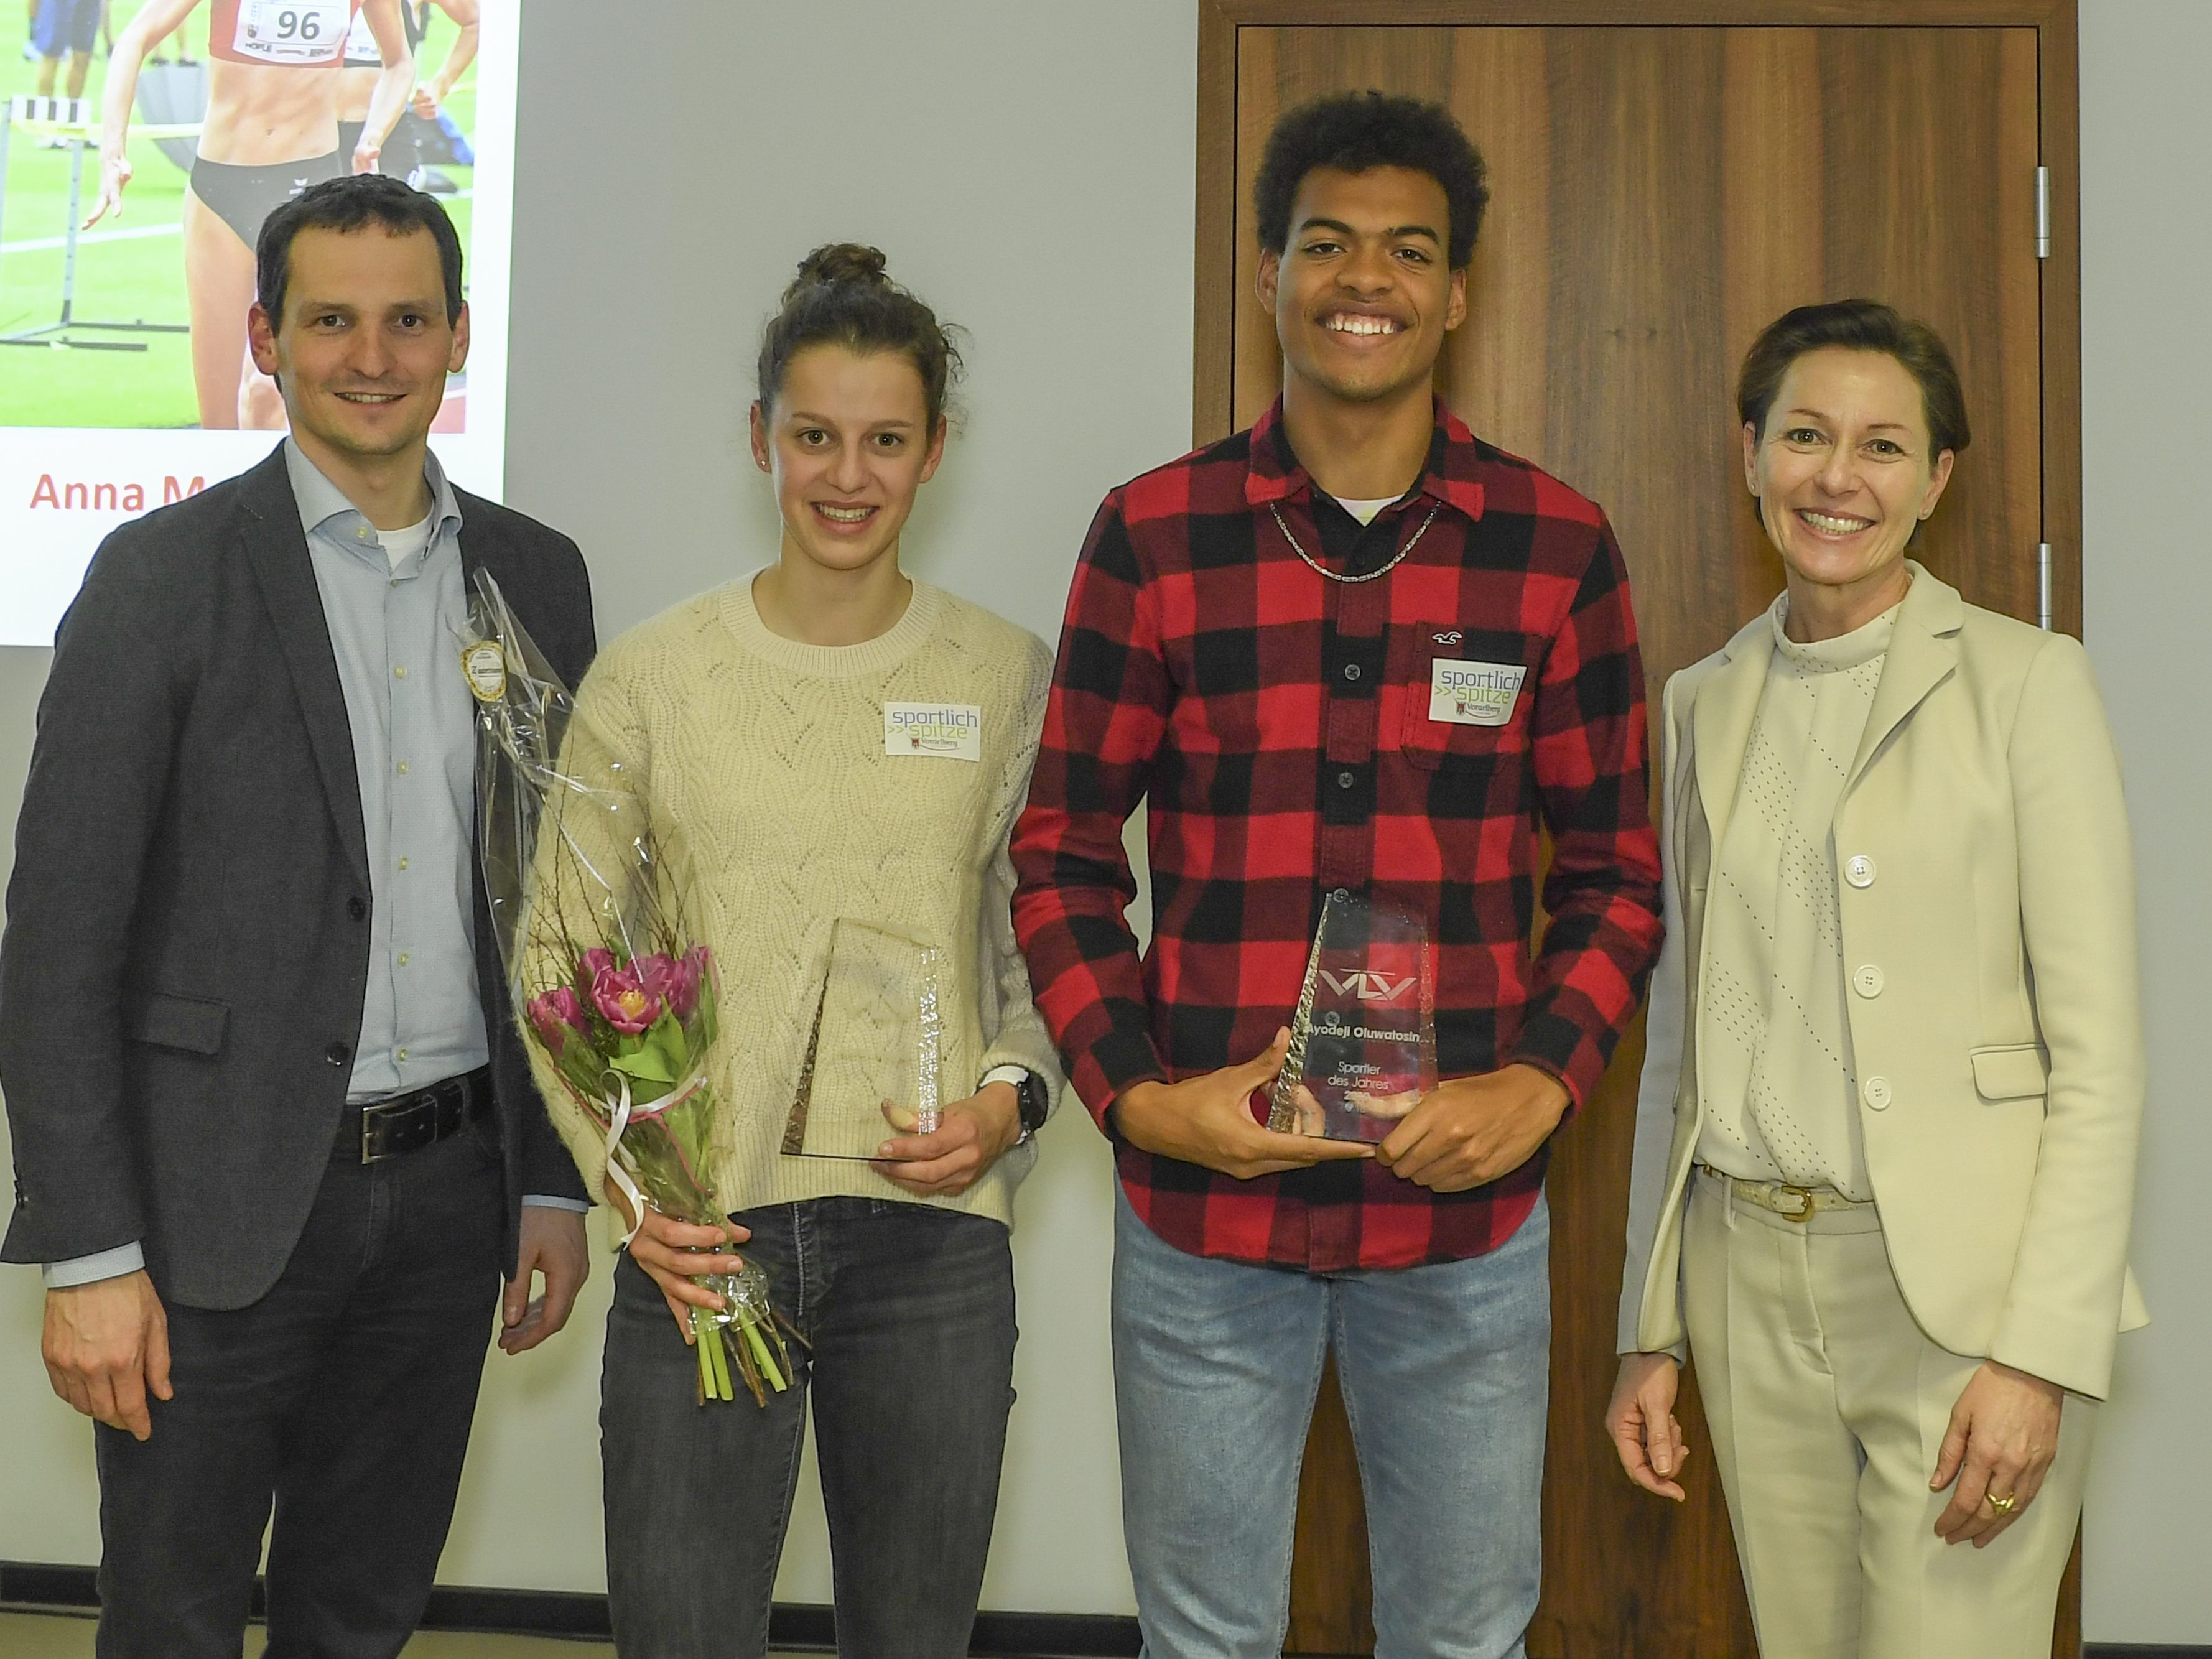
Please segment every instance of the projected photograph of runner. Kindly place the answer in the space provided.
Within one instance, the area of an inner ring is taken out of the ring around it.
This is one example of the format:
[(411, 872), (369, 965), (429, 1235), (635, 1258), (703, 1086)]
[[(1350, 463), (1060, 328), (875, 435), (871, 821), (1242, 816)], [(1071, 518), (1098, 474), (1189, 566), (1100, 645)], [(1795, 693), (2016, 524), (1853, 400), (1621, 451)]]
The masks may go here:
[[(285, 415), (275, 386), (254, 369), (246, 346), (257, 233), (271, 210), (314, 183), (350, 171), (382, 170), (441, 196), (470, 251), (481, 0), (31, 0), (0, 12), (0, 427), (282, 430)], [(466, 429), (465, 386), (450, 388), (439, 429)]]

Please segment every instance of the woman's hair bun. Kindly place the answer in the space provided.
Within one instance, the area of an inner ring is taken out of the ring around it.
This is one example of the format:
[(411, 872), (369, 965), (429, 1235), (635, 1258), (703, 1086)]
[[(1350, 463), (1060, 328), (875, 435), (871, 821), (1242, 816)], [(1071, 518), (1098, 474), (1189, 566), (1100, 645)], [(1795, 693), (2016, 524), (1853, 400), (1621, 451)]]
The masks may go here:
[(835, 285), (851, 284), (872, 288), (887, 288), (892, 285), (886, 273), (887, 257), (876, 247), (850, 242), (820, 246), (800, 260), (796, 278), (785, 293), (787, 304), (801, 289), (814, 284)]
[(787, 368), (798, 352), (817, 344), (835, 344), (860, 355), (889, 351), (906, 356), (921, 379), (932, 432), (942, 429), (949, 392), (962, 369), (959, 353), (949, 331), (926, 304), (886, 275), (886, 256), (875, 246), (846, 241), (817, 247), (799, 262), (797, 276), (786, 290), (780, 310), (764, 329), (757, 368), (758, 399), (772, 409), (781, 392)]

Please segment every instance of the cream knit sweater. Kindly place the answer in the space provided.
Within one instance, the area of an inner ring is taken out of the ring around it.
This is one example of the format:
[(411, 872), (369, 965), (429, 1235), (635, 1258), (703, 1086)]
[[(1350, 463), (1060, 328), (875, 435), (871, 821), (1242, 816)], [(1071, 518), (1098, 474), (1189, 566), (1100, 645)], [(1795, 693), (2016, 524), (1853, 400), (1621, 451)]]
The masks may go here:
[(1845, 1004), (1847, 997), (1832, 827), (1882, 672), (1897, 609), (1839, 638), (1800, 645), (1785, 635), (1786, 592), (1771, 611), (1775, 646), (1749, 738), (1737, 798), (1716, 856), (1709, 921), (1708, 986), (1699, 1036), (1711, 1104), (1699, 1134), (1698, 1161), (1739, 1178), (1832, 1188), (1862, 1202), (1874, 1197), (1865, 1163)]
[[(1012, 1063), (1057, 1083), (1056, 1064), (1012, 928), (1008, 834), (1025, 794), (1049, 683), (1051, 654), (1036, 637), (980, 608), (917, 580), (906, 613), (886, 635), (854, 647), (815, 647), (773, 635), (758, 617), (749, 576), (681, 604), (610, 644), (580, 688), (563, 763), (569, 775), (596, 785), (622, 784), (645, 800), (662, 857), (683, 876), (690, 934), (711, 948), (720, 971), (720, 1036), (709, 1072), (722, 1119), (708, 1162), (718, 1197), (729, 1211), (831, 1195), (910, 1199), (863, 1163), (781, 1153), (836, 919), (850, 919), (937, 946), (943, 952), (944, 1099), (971, 1093), (991, 1066)], [(969, 705), (981, 712), (980, 760), (925, 752), (890, 741), (885, 704)], [(961, 1196), (921, 1200), (1012, 1224), (1013, 1190), (1036, 1155), (1030, 1145), (1013, 1149)], [(539, 1086), (592, 1194), (601, 1191), (605, 1141), (541, 1063)]]

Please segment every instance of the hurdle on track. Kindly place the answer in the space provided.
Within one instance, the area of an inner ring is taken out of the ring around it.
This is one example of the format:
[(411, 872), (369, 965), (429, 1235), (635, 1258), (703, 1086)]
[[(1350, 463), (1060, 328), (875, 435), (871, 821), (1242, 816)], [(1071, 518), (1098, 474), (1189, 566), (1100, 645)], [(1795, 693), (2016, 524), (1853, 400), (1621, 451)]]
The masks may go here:
[[(80, 319), (73, 313), (82, 210), (82, 190), (86, 154), (97, 147), (93, 133), (98, 121), (90, 100), (18, 94), (9, 100), (0, 124), (0, 231), (4, 231), (6, 173), (11, 133), (19, 128), (29, 136), (64, 137), (70, 151), (70, 186), (68, 198), (60, 314), (53, 324), (0, 336), (0, 344), (145, 352), (149, 347), (142, 341), (76, 338), (73, 331), (131, 334), (190, 332), (189, 325)], [(134, 136), (153, 138), (197, 137), (202, 130), (199, 123), (134, 126)]]

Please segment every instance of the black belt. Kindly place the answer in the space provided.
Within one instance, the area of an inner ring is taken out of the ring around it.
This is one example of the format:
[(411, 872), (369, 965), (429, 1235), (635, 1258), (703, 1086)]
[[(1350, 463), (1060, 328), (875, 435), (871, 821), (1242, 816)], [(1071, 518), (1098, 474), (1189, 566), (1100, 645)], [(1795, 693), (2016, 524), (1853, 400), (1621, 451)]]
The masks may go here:
[(342, 1121), (335, 1152), (343, 1159), (368, 1164), (415, 1151), (447, 1138), (471, 1120), (488, 1115), (491, 1108), (490, 1073), (487, 1066), (410, 1092), (349, 1108)]

